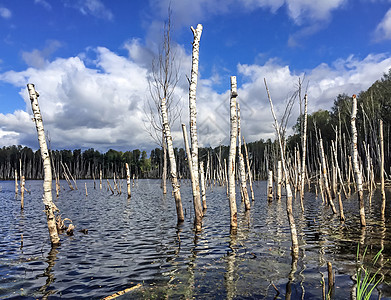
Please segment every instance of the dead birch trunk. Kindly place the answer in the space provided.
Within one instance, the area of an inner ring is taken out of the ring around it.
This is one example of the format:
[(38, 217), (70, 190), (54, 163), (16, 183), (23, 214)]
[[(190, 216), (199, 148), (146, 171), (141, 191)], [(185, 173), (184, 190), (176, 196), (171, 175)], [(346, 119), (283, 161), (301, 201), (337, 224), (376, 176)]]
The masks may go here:
[(243, 141), (246, 157), (246, 162), (248, 173), (249, 183), (251, 194), (252, 201), (256, 200), (255, 199), (253, 190), (252, 179), (252, 174), (249, 161), (248, 153), (246, 144), (245, 139), (243, 136)]
[(162, 139), (163, 157), (163, 161), (162, 180), (162, 184), (163, 194), (167, 194), (167, 167), (168, 169), (167, 162), (167, 146), (164, 135), (164, 130), (163, 128), (162, 135)]
[(245, 167), (244, 160), (243, 156), (241, 152), (241, 137), (240, 116), (240, 106), (238, 102), (237, 105), (237, 114), (238, 134), (238, 149), (239, 169), (240, 185), (241, 189), (242, 201), (244, 201), (245, 205), (245, 210), (250, 210), (251, 206), (249, 201), (249, 197), (247, 187), (247, 185)]
[(100, 177), (100, 190), (102, 190), (102, 171), (101, 169), (99, 173)]
[(72, 175), (67, 164), (65, 164), (65, 166), (67, 170), (70, 177), (74, 183), (74, 187), (77, 191), (78, 189), (77, 184), (75, 179)]
[(302, 142), (301, 140), (302, 146), (302, 154), (301, 173), (300, 194), (301, 203), (303, 203), (304, 193), (305, 187), (306, 167), (306, 158), (307, 138), (307, 102), (308, 104), (307, 94), (305, 94), (304, 99), (304, 121), (302, 133)]
[(161, 107), (163, 126), (163, 130), (166, 141), (167, 148), (170, 162), (170, 174), (172, 186), (176, 207), (178, 223), (182, 222), (184, 221), (184, 217), (182, 204), (180, 191), (180, 187), (178, 183), (177, 176), (177, 171), (176, 162), (173, 145), (172, 140), (171, 130), (169, 125), (167, 109), (166, 100), (164, 97), (161, 101)]
[(344, 193), (345, 198), (347, 199), (348, 197), (344, 184), (343, 180), (342, 179), (341, 171), (339, 167), (338, 160), (336, 145), (335, 145), (334, 141), (331, 141), (332, 145), (332, 151), (334, 154), (334, 158), (336, 166), (336, 169), (340, 183), (341, 186)]
[[(189, 101), (190, 123), (191, 156), (192, 170), (194, 178), (193, 184), (195, 184), (195, 189), (192, 191), (196, 193), (195, 197), (197, 202), (197, 206), (201, 206), (200, 190), (199, 183), (198, 160), (198, 142), (196, 120), (197, 115), (196, 104), (196, 93), (198, 73), (199, 57), (199, 50), (200, 40), (203, 28), (201, 24), (198, 24), (196, 29), (191, 27), (193, 34), (194, 39), (193, 39), (192, 62), (192, 66), (190, 83), (189, 92)], [(202, 211), (201, 214), (202, 217)]]
[(267, 190), (267, 198), (269, 202), (272, 201), (273, 197), (273, 172), (274, 171), (270, 170), (268, 172)]
[(202, 205), (204, 210), (207, 209), (206, 200), (206, 195), (205, 182), (204, 167), (204, 163), (202, 160), (200, 163), (200, 175), (201, 191)]
[(381, 160), (380, 172), (381, 184), (381, 190), (382, 202), (381, 213), (383, 217), (385, 213), (386, 201), (385, 191), (384, 172), (384, 148), (383, 129), (383, 122), (384, 121), (380, 120), (379, 125), (380, 144)]
[(322, 169), (323, 179), (326, 191), (328, 202), (327, 200), (328, 203), (331, 207), (333, 213), (335, 214), (337, 213), (333, 201), (329, 184), (328, 178), (326, 161), (324, 153), (323, 142), (324, 141), (320, 138), (319, 140), (320, 152), (322, 163)]
[(227, 163), (225, 158), (224, 161), (225, 175), (226, 191), (227, 197), (229, 194), (229, 189), (228, 178), (227, 167)]
[(17, 197), (18, 193), (18, 176), (17, 169), (15, 169), (15, 174), (14, 172), (15, 176), (15, 197)]
[(282, 138), (280, 134), (280, 128), (275, 114), (271, 97), (267, 86), (266, 79), (264, 79), (266, 89), (275, 125), (275, 129), (278, 137), (283, 171), (285, 175), (285, 185), (287, 197), (286, 203), (286, 207), (289, 225), (290, 225), (291, 238), (292, 242), (292, 253), (294, 257), (298, 257), (299, 247), (295, 222), (293, 214), (292, 201), (292, 192), (288, 176), (288, 171), (286, 166), (284, 150)]
[(281, 160), (278, 160), (277, 165), (277, 200), (281, 200), (281, 196), (282, 178), (282, 165)]
[(184, 139), (185, 147), (187, 158), (189, 170), (191, 183), (192, 184), (193, 202), (194, 209), (195, 213), (195, 223), (196, 231), (200, 231), (201, 230), (202, 220), (202, 211), (201, 204), (198, 200), (197, 196), (196, 185), (194, 182), (195, 181), (194, 174), (192, 167), (191, 154), (189, 146), (188, 138), (187, 134), (186, 125), (182, 123), (182, 130)]
[(236, 202), (235, 179), (235, 160), (236, 156), (237, 134), (238, 133), (237, 126), (237, 111), (236, 107), (237, 87), (236, 76), (231, 76), (231, 86), (230, 109), (230, 146), (229, 150), (228, 171), (229, 196), (230, 214), (230, 224), (231, 230), (235, 231), (237, 228), (237, 209)]
[(340, 214), (340, 218), (341, 222), (345, 221), (345, 218), (343, 209), (343, 205), (341, 197), (341, 193), (339, 191), (337, 192), (339, 204)]
[(351, 149), (352, 153), (352, 160), (354, 172), (355, 176), (358, 195), (359, 205), (360, 219), (360, 223), (362, 227), (366, 226), (365, 212), (364, 201), (363, 191), (362, 176), (358, 161), (357, 137), (356, 121), (357, 107), (357, 102), (356, 95), (353, 95), (351, 119), (352, 141)]
[(25, 178), (23, 175), (21, 178), (21, 190), (20, 188), (21, 192), (21, 209), (24, 209), (24, 199), (25, 183)]
[(110, 183), (108, 179), (107, 180), (108, 189), (110, 189), (112, 193), (113, 195), (114, 193), (114, 192), (113, 188), (112, 188)]
[(42, 118), (38, 102), (38, 98), (39, 94), (35, 90), (34, 84), (27, 84), (27, 86), (31, 102), (34, 119), (37, 131), (38, 139), (40, 146), (41, 156), (43, 161), (44, 169), (44, 180), (43, 187), (44, 191), (43, 202), (45, 207), (45, 211), (47, 219), (48, 228), (51, 242), (52, 245), (56, 245), (60, 243), (60, 239), (58, 234), (54, 212), (57, 208), (55, 206), (52, 201), (52, 175), (51, 164), (45, 136)]
[(129, 199), (131, 198), (131, 194), (130, 179), (130, 172), (128, 163), (125, 164), (126, 169), (127, 179), (127, 198)]
[(87, 185), (85, 182), (85, 192), (86, 198), (88, 196)]

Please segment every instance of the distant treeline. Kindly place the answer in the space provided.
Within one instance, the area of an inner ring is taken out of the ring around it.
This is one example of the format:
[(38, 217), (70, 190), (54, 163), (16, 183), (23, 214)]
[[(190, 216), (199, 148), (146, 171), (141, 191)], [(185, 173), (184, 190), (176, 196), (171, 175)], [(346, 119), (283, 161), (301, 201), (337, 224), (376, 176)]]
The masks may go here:
[[(61, 162), (69, 167), (71, 174), (77, 178), (98, 178), (101, 169), (104, 177), (109, 178), (115, 175), (125, 178), (125, 163), (128, 163), (132, 174), (139, 178), (160, 178), (162, 173), (163, 153), (162, 149), (156, 148), (150, 152), (149, 158), (146, 151), (136, 150), (123, 152), (110, 149), (105, 154), (93, 149), (83, 151), (79, 150), (55, 150), (51, 152), (52, 162), (56, 172), (63, 178), (63, 172)], [(391, 70), (377, 81), (366, 91), (358, 94), (358, 112), (357, 116), (358, 144), (361, 163), (365, 169), (369, 157), (374, 166), (378, 166), (380, 162), (379, 137), (379, 119), (383, 120), (384, 127), (385, 169), (386, 173), (390, 174), (390, 136), (391, 114)], [(339, 163), (342, 169), (348, 167), (351, 137), (350, 126), (352, 101), (349, 95), (338, 95), (331, 110), (320, 110), (308, 115), (308, 121), (307, 164), (310, 174), (319, 169), (319, 151), (318, 142), (321, 137), (327, 151), (326, 155), (331, 154), (331, 141), (337, 139), (337, 147)], [(39, 149), (35, 151), (27, 147), (17, 146), (0, 147), (0, 180), (14, 179), (15, 168), (19, 174), (20, 167), (26, 179), (43, 179), (43, 168)], [(277, 142), (261, 140), (247, 144), (251, 167), (256, 179), (266, 179), (268, 169), (276, 168), (270, 164), (278, 154)], [(214, 148), (199, 148), (199, 157), (206, 166), (209, 159), (209, 166), (210, 178), (214, 177), (214, 170), (220, 174), (228, 157), (229, 147), (224, 145)], [(294, 127), (295, 134), (286, 138), (286, 148), (293, 166), (295, 159), (295, 148), (301, 151), (300, 146), (301, 116)], [(188, 178), (189, 174), (185, 151), (181, 148), (175, 148), (178, 173), (180, 177)], [(311, 103), (311, 95), (307, 96)]]

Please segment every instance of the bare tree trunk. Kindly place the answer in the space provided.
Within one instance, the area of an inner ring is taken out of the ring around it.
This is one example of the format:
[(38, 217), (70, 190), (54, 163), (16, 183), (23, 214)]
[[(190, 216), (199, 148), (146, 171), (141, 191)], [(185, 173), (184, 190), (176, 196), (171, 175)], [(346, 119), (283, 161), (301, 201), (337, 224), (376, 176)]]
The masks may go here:
[(304, 121), (302, 133), (302, 153), (301, 174), (300, 193), (300, 197), (302, 205), (303, 207), (303, 202), (305, 186), (306, 168), (306, 158), (307, 138), (307, 105), (308, 101), (307, 98), (307, 94), (305, 94), (304, 99)]
[(244, 138), (243, 136), (243, 141), (246, 157), (246, 162), (248, 173), (249, 183), (251, 194), (252, 201), (254, 201), (255, 200), (253, 188), (252, 181), (252, 174), (249, 161), (248, 153), (246, 143)]
[(352, 141), (352, 159), (353, 167), (355, 175), (357, 188), (359, 204), (360, 219), (360, 223), (362, 227), (366, 226), (365, 212), (364, 201), (363, 191), (362, 176), (358, 161), (357, 137), (356, 121), (357, 107), (357, 102), (356, 95), (353, 95), (351, 119)]
[(25, 178), (23, 175), (21, 178), (21, 209), (24, 209), (24, 199), (25, 183)]
[(238, 133), (238, 149), (239, 169), (240, 181), (242, 200), (245, 204), (245, 210), (250, 210), (251, 207), (248, 194), (246, 176), (244, 160), (243, 156), (241, 152), (241, 137), (240, 116), (240, 106), (238, 102), (237, 104), (237, 113)]
[(15, 176), (15, 197), (17, 197), (18, 193), (18, 176), (17, 169), (15, 169), (15, 174), (14, 172)]
[(163, 131), (166, 138), (167, 148), (170, 161), (170, 174), (173, 191), (174, 196), (175, 200), (178, 222), (184, 222), (184, 217), (182, 204), (180, 191), (180, 187), (178, 183), (177, 176), (177, 171), (176, 162), (173, 145), (172, 141), (171, 130), (169, 125), (167, 109), (166, 103), (166, 99), (164, 97), (161, 101), (161, 108), (163, 124)]
[(278, 137), (280, 149), (281, 154), (282, 166), (285, 176), (285, 184), (287, 197), (286, 204), (286, 208), (287, 212), (288, 220), (290, 227), (292, 246), (292, 253), (294, 257), (298, 257), (299, 247), (295, 222), (293, 214), (292, 201), (292, 193), (290, 183), (289, 184), (288, 171), (286, 165), (284, 148), (282, 138), (280, 134), (280, 127), (275, 114), (271, 97), (266, 83), (266, 79), (264, 79), (265, 86), (270, 104), (273, 117), (275, 125), (275, 129)]
[(52, 245), (56, 245), (60, 243), (60, 239), (57, 230), (54, 212), (57, 208), (55, 206), (52, 201), (52, 175), (51, 164), (45, 136), (42, 118), (38, 102), (38, 98), (39, 94), (35, 90), (34, 84), (27, 84), (27, 86), (31, 102), (33, 114), (38, 136), (38, 140), (40, 145), (41, 155), (43, 161), (44, 169), (44, 182), (43, 186), (44, 192), (43, 202), (45, 207), (45, 211), (47, 219), (48, 228), (51, 242)]
[[(164, 135), (164, 129), (163, 127), (162, 136), (162, 140), (163, 158), (163, 163), (162, 180), (162, 184), (163, 194), (167, 194), (167, 146)], [(164, 125), (163, 126), (164, 128)]]
[(267, 198), (269, 202), (272, 201), (273, 197), (273, 171), (271, 170), (270, 169), (268, 173), (267, 190)]
[(202, 205), (204, 210), (207, 209), (206, 200), (206, 193), (205, 184), (204, 167), (204, 163), (202, 160), (200, 163), (200, 175), (201, 189)]
[(345, 221), (345, 218), (343, 209), (343, 205), (341, 197), (341, 193), (339, 191), (337, 192), (339, 204), (340, 214), (340, 218), (341, 222)]
[(200, 231), (202, 227), (202, 212), (201, 203), (197, 200), (196, 184), (194, 183), (195, 179), (194, 177), (194, 173), (192, 169), (191, 155), (187, 134), (186, 125), (182, 123), (182, 128), (185, 146), (189, 169), (191, 184), (192, 182), (193, 202), (195, 214), (195, 223), (196, 231)]
[(382, 202), (381, 213), (383, 217), (385, 213), (386, 199), (385, 192), (384, 187), (385, 189), (384, 176), (384, 148), (383, 129), (383, 121), (381, 120), (380, 119), (379, 126), (380, 143), (381, 159), (380, 175), (381, 181), (381, 190)]
[(277, 200), (279, 200), (281, 199), (281, 195), (282, 177), (282, 165), (281, 160), (278, 160), (277, 165)]
[[(196, 93), (198, 73), (199, 55), (199, 48), (200, 40), (203, 28), (201, 24), (198, 24), (195, 30), (192, 26), (191, 28), (194, 37), (193, 41), (192, 60), (192, 66), (190, 83), (189, 92), (189, 100), (190, 122), (191, 155), (192, 170), (194, 178), (193, 184), (195, 184), (195, 189), (192, 190), (196, 192), (195, 198), (197, 202), (197, 206), (199, 205), (201, 208), (201, 202), (199, 182), (198, 161), (198, 142), (196, 120), (197, 115), (196, 104)], [(202, 210), (201, 215), (202, 217)]]
[(107, 180), (108, 189), (110, 189), (112, 193), (113, 195), (114, 193), (114, 192), (113, 188), (112, 188), (110, 183), (108, 179)]
[(236, 105), (237, 89), (236, 76), (231, 76), (231, 86), (230, 109), (230, 144), (228, 166), (228, 174), (229, 194), (230, 216), (230, 224), (231, 230), (235, 231), (237, 228), (237, 209), (236, 202), (235, 179), (235, 159), (236, 155), (237, 135), (238, 132), (237, 127), (237, 112)]
[(99, 173), (100, 177), (100, 190), (102, 190), (102, 171), (101, 169)]
[(323, 178), (326, 191), (327, 195), (328, 203), (331, 207), (333, 213), (335, 214), (337, 213), (334, 205), (332, 197), (328, 179), (326, 162), (325, 155), (324, 156), (323, 140), (321, 139), (320, 138), (319, 142), (321, 158), (322, 162), (322, 166)]
[(130, 172), (128, 163), (125, 164), (126, 169), (127, 181), (127, 198), (130, 199), (131, 197), (130, 176)]

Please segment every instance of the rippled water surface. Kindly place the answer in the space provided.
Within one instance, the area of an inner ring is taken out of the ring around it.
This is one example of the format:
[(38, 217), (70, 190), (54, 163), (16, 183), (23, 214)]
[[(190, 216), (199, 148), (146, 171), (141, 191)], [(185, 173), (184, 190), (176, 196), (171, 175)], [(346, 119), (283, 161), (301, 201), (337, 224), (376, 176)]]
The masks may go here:
[[(128, 201), (126, 194), (113, 195), (105, 189), (93, 189), (93, 181), (79, 180), (79, 190), (70, 191), (65, 183), (59, 198), (54, 200), (63, 217), (70, 218), (76, 227), (74, 236), (61, 235), (61, 246), (51, 249), (42, 201), (42, 181), (27, 181), (27, 188), (32, 192), (25, 195), (25, 209), (21, 211), (19, 198), (15, 199), (13, 181), (0, 181), (0, 298), (69, 298), (100, 299), (122, 290), (141, 284), (138, 288), (120, 297), (124, 299), (152, 298), (187, 299), (222, 299), (226, 298), (243, 299), (322, 299), (322, 273), (325, 279), (327, 293), (327, 262), (331, 262), (335, 273), (335, 287), (331, 296), (335, 299), (349, 299), (354, 290), (355, 283), (352, 276), (356, 273), (356, 258), (357, 244), (361, 242), (361, 254), (368, 245), (367, 253), (363, 261), (369, 266), (372, 258), (384, 246), (383, 254), (379, 258), (378, 264), (383, 266), (380, 273), (384, 275), (384, 281), (374, 292), (374, 297), (391, 298), (391, 263), (386, 261), (391, 258), (391, 240), (390, 203), (388, 200), (385, 221), (380, 218), (380, 191), (374, 192), (370, 200), (366, 194), (366, 213), (368, 225), (364, 231), (360, 229), (356, 195), (344, 201), (346, 222), (341, 224), (338, 217), (331, 214), (330, 208), (322, 205), (322, 200), (311, 193), (307, 193), (304, 200), (305, 212), (301, 212), (299, 203), (294, 200), (294, 211), (299, 235), (300, 251), (298, 260), (293, 262), (290, 253), (290, 237), (285, 208), (285, 200), (267, 203), (264, 182), (255, 183), (254, 190), (256, 198), (250, 212), (246, 213), (237, 193), (239, 229), (236, 235), (231, 235), (229, 228), (229, 208), (225, 187), (215, 186), (207, 190), (207, 210), (203, 219), (203, 231), (196, 234), (193, 230), (193, 215), (191, 189), (189, 182), (182, 182), (181, 190), (183, 205), (186, 212), (185, 222), (177, 227), (174, 200), (170, 193), (164, 198), (158, 180), (139, 180), (132, 189), (132, 198)], [(88, 189), (88, 197), (83, 189), (86, 182)], [(80, 229), (88, 229), (88, 234), (80, 233)]]

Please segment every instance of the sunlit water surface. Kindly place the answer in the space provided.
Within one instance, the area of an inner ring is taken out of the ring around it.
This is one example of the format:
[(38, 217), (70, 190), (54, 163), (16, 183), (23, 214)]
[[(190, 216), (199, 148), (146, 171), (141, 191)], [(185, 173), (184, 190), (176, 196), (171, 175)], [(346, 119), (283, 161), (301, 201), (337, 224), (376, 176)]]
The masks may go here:
[[(346, 222), (341, 224), (338, 217), (331, 214), (331, 209), (322, 204), (322, 199), (313, 193), (306, 193), (304, 201), (305, 213), (301, 212), (299, 201), (294, 199), (294, 213), (299, 235), (300, 251), (298, 260), (293, 262), (290, 253), (290, 236), (285, 207), (285, 199), (268, 203), (266, 196), (266, 182), (256, 182), (254, 188), (255, 198), (250, 211), (246, 213), (237, 190), (239, 228), (236, 235), (230, 234), (229, 221), (229, 208), (225, 187), (215, 186), (207, 190), (207, 210), (204, 215), (202, 232), (196, 234), (193, 229), (193, 210), (191, 187), (188, 181), (182, 181), (181, 191), (183, 204), (186, 215), (184, 224), (177, 226), (174, 200), (169, 189), (167, 196), (162, 196), (159, 180), (138, 180), (132, 188), (132, 196), (129, 201), (125, 193), (114, 195), (105, 189), (94, 189), (93, 181), (78, 180), (79, 190), (70, 191), (65, 182), (60, 182), (64, 188), (59, 198), (54, 200), (63, 217), (71, 219), (76, 228), (74, 236), (61, 235), (61, 246), (51, 249), (42, 201), (42, 181), (28, 181), (26, 186), (32, 192), (25, 195), (25, 209), (21, 211), (19, 197), (15, 200), (14, 181), (0, 181), (0, 298), (64, 298), (73, 299), (77, 298), (98, 299), (139, 284), (143, 285), (119, 298), (125, 299), (150, 298), (189, 299), (263, 299), (322, 299), (322, 275), (325, 281), (327, 294), (327, 262), (331, 262), (335, 273), (335, 287), (331, 294), (333, 299), (349, 299), (354, 292), (355, 282), (357, 244), (361, 242), (361, 254), (368, 245), (367, 253), (363, 261), (369, 266), (375, 254), (384, 247), (377, 266), (382, 265), (383, 282), (374, 292), (374, 297), (391, 298), (391, 264), (386, 262), (391, 256), (390, 202), (388, 200), (385, 221), (380, 218), (380, 191), (374, 192), (370, 201), (366, 193), (366, 215), (368, 225), (365, 230), (360, 230), (357, 199), (355, 195), (344, 201)], [(80, 233), (80, 229), (88, 229), (88, 234)], [(85, 182), (88, 189), (88, 196), (85, 195)]]

